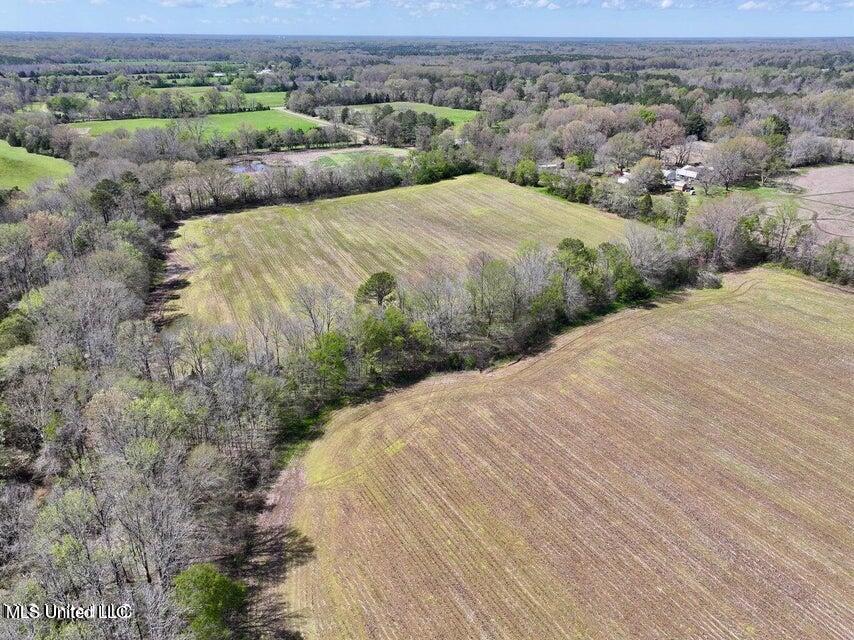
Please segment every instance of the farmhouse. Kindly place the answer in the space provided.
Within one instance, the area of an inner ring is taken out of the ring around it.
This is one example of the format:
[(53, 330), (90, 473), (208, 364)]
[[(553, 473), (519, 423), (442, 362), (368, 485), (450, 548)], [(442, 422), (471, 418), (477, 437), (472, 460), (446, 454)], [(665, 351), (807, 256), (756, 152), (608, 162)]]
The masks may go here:
[(674, 190), (679, 191), (692, 193), (694, 190), (693, 183), (696, 181), (704, 167), (699, 164), (687, 164), (682, 167), (663, 169), (662, 174), (665, 183), (671, 186)]
[(675, 174), (679, 178), (692, 181), (697, 179), (701, 170), (702, 170), (702, 166), (694, 165), (686, 165), (682, 167), (675, 170)]

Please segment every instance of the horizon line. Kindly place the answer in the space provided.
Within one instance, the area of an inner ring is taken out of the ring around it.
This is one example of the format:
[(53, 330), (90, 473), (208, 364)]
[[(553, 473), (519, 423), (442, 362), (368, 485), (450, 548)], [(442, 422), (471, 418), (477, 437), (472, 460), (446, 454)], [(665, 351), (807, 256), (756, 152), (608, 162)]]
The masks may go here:
[(628, 40), (649, 41), (675, 40), (684, 41), (711, 40), (820, 40), (824, 39), (843, 40), (854, 40), (854, 35), (813, 35), (809, 36), (787, 35), (690, 36), (565, 36), (543, 35), (448, 35), (438, 34), (426, 35), (396, 34), (314, 34), (214, 33), (160, 32), (92, 31), (14, 30), (0, 30), (0, 35), (11, 34), (103, 36), (176, 36), (199, 37), (260, 38), (287, 38), (386, 39), (399, 38), (414, 39), (487, 40), (491, 39), (506, 40), (555, 40), (578, 41), (601, 40), (624, 41)]

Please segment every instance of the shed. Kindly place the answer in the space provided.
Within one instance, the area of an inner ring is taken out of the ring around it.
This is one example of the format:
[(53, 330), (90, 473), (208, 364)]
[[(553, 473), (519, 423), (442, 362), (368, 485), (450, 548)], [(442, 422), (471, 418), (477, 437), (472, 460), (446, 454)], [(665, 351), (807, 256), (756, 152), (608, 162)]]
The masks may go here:
[(676, 170), (676, 175), (683, 179), (690, 180), (696, 180), (699, 174), (700, 167), (690, 165), (686, 165)]

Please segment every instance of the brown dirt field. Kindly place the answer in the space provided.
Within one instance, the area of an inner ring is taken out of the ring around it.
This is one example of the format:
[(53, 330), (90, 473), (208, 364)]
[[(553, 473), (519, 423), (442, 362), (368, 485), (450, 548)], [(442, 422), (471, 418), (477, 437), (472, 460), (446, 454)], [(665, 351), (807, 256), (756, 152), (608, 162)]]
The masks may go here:
[(797, 196), (802, 209), (814, 222), (823, 235), (830, 237), (840, 237), (854, 243), (854, 164), (843, 164), (807, 169), (801, 174), (786, 181), (801, 191)]
[(409, 153), (409, 149), (391, 147), (380, 145), (356, 145), (348, 147), (329, 148), (289, 151), (283, 151), (243, 154), (233, 156), (227, 159), (228, 164), (238, 164), (250, 162), (254, 160), (261, 161), (271, 166), (308, 166), (322, 158), (341, 154), (350, 155), (361, 152), (368, 153), (380, 153), (398, 157), (404, 157)]
[(564, 334), (543, 354), (489, 372), (440, 375), (372, 403), (338, 411), (301, 462), (306, 485), (294, 504), (285, 503), (293, 525), (314, 547), (313, 557), (292, 571), (282, 586), (294, 622), (308, 639), (521, 639), (671, 640), (695, 639), (840, 640), (854, 638), (854, 452), (852, 394), (854, 367), (854, 297), (851, 292), (777, 271), (758, 269), (726, 277), (722, 290), (693, 292), (648, 309), (628, 310)]

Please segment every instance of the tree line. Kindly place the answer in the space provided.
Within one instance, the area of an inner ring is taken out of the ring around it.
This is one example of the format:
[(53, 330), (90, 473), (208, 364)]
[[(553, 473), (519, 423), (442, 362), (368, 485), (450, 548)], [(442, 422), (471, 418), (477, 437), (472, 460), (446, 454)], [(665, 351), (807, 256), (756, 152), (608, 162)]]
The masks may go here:
[(216, 87), (210, 87), (197, 98), (179, 89), (172, 91), (138, 91), (131, 94), (126, 88), (123, 94), (113, 95), (104, 99), (99, 99), (80, 94), (61, 94), (50, 97), (46, 103), (48, 110), (55, 114), (60, 122), (72, 122), (92, 120), (106, 120), (151, 117), (149, 118), (190, 118), (201, 117), (212, 114), (234, 113), (269, 110), (269, 106), (263, 105), (254, 100), (251, 95), (235, 89), (224, 91)]

